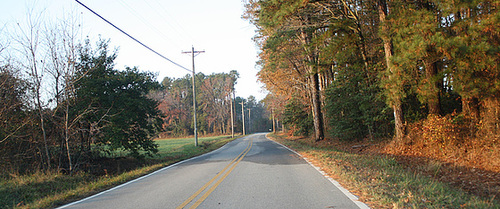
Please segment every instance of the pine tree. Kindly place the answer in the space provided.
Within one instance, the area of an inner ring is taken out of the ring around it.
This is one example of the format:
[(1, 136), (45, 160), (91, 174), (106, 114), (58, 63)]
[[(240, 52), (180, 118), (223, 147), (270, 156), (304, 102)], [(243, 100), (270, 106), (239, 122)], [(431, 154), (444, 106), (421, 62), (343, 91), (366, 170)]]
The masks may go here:
[(460, 1), (443, 6), (443, 13), (447, 15), (446, 19), (453, 37), (449, 46), (454, 66), (452, 72), (456, 91), (461, 95), (464, 115), (472, 120), (473, 127), (481, 121), (483, 132), (488, 134), (486, 136), (496, 138), (500, 138), (500, 131), (498, 124), (500, 124), (500, 41), (500, 1), (496, 0), (487, 0), (485, 1)]
[(402, 100), (404, 96), (403, 83), (401, 76), (401, 69), (397, 68), (392, 62), (393, 53), (394, 53), (392, 36), (391, 38), (389, 31), (389, 26), (388, 22), (387, 17), (389, 13), (389, 5), (386, 0), (378, 0), (378, 9), (380, 25), (380, 31), (381, 31), (385, 55), (385, 62), (387, 70), (387, 74), (386, 81), (382, 87), (386, 89), (386, 93), (388, 100), (388, 102), (392, 109), (393, 110), (395, 127), (395, 137), (398, 141), (402, 139), (405, 133), (404, 119), (402, 105)]

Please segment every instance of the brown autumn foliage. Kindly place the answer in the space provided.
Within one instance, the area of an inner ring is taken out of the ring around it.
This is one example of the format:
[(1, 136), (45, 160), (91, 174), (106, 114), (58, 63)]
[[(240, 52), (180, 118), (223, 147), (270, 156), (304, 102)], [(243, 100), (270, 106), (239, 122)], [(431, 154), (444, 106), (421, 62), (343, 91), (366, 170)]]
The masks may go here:
[(471, 136), (467, 119), (462, 117), (452, 117), (452, 115), (442, 117), (440, 116), (431, 115), (426, 119), (409, 125), (409, 134), (400, 142), (393, 141), (384, 148), (384, 152), (388, 154), (407, 156), (424, 157), (437, 160), (459, 166), (474, 168), (500, 173), (500, 144), (497, 137), (492, 136), (478, 137)]
[[(427, 119), (416, 122), (408, 126), (408, 134), (400, 141), (390, 141), (381, 145), (372, 147), (370, 152), (394, 156), (407, 168), (431, 177), (439, 181), (446, 182), (456, 187), (477, 195), (494, 198), (500, 196), (500, 145), (498, 136), (488, 131), (488, 127), (481, 123), (471, 124), (472, 119), (454, 115), (443, 116), (430, 115)], [(477, 128), (475, 132), (471, 133), (471, 125)]]

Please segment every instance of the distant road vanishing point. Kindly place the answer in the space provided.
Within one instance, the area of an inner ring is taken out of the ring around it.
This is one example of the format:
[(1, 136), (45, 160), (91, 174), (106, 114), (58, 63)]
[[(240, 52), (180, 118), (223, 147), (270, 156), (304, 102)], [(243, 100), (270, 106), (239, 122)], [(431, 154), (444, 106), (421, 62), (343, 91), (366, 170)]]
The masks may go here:
[(334, 181), (329, 180), (297, 154), (289, 150), (285, 147), (266, 138), (265, 134), (255, 134), (232, 141), (216, 151), (172, 165), (148, 175), (76, 202), (71, 203), (60, 208), (169, 208), (369, 208), (364, 203), (358, 202), (357, 198), (344, 189), (338, 187)]

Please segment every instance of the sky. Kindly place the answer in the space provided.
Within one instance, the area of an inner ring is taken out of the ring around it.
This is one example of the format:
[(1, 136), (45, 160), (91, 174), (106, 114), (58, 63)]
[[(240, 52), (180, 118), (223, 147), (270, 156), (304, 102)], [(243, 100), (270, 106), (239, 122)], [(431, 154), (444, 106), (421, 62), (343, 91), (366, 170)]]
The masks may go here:
[[(242, 0), (120, 0), (78, 0), (121, 29), (151, 48), (173, 61), (189, 69), (193, 68), (190, 54), (184, 54), (183, 51), (191, 51), (192, 46), (196, 51), (206, 51), (195, 57), (195, 72), (200, 72), (208, 75), (214, 73), (228, 73), (232, 70), (236, 70), (240, 75), (236, 87), (236, 96), (247, 98), (252, 95), (259, 100), (263, 99), (266, 94), (256, 77), (258, 70), (256, 66), (258, 48), (252, 40), (255, 35), (255, 27), (241, 17), (244, 10), (244, 4)], [(140, 70), (153, 72), (158, 74), (158, 81), (162, 81), (164, 77), (178, 78), (183, 77), (190, 72), (167, 61), (145, 48), (117, 30), (73, 0), (0, 0), (0, 30), (4, 33), (12, 27), (17, 27), (16, 23), (26, 20), (27, 13), (31, 8), (37, 13), (41, 13), (44, 19), (62, 19), (69, 15), (78, 17), (81, 29), (80, 35), (82, 39), (89, 38), (92, 42), (96, 42), (100, 36), (111, 41), (111, 46), (118, 48), (118, 56), (115, 62), (115, 68), (120, 69), (137, 66)]]

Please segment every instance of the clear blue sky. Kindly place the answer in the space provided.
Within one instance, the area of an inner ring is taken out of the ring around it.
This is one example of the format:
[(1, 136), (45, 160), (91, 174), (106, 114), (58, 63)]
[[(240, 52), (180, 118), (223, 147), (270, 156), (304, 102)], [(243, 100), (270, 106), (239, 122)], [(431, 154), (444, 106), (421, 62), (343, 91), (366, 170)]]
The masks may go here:
[[(255, 27), (241, 18), (244, 9), (242, 0), (140, 0), (79, 0), (120, 28), (170, 59), (186, 67), (191, 69), (191, 57), (180, 52), (191, 50), (191, 45), (197, 50), (207, 51), (195, 57), (196, 71), (208, 74), (236, 70), (241, 74), (236, 87), (236, 96), (246, 97), (253, 95), (259, 100), (265, 96), (256, 78), (257, 47), (251, 39), (255, 34)], [(116, 68), (122, 69), (126, 66), (137, 66), (142, 70), (156, 72), (160, 81), (166, 76), (175, 78), (182, 77), (189, 72), (182, 69), (164, 60), (133, 41), (72, 0), (2, 0), (0, 4), (0, 28), (2, 36), (13, 27), (17, 27), (15, 22), (25, 22), (28, 8), (33, 8), (38, 13), (42, 12), (47, 20), (57, 18), (61, 19), (68, 15), (79, 16), (81, 25), (81, 38), (89, 37), (93, 41), (97, 41), (99, 33), (103, 38), (111, 39), (111, 45), (120, 48), (116, 62)]]

